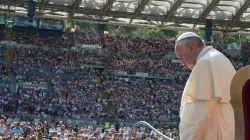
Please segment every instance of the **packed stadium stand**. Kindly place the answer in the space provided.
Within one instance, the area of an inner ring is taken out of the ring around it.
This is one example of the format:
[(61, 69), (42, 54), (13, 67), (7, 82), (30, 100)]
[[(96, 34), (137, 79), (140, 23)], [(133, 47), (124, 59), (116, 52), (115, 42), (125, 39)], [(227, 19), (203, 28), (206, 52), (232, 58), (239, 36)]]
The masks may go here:
[[(114, 36), (109, 35), (105, 36), (105, 41), (107, 46), (108, 56), (103, 56), (99, 52), (81, 49), (79, 48), (73, 49), (66, 43), (67, 37), (73, 35), (74, 44), (99, 45), (98, 39), (95, 34), (88, 31), (84, 31), (80, 33), (63, 33), (59, 36), (49, 35), (42, 37), (38, 34), (19, 33), (13, 34), (13, 41), (17, 42), (19, 46), (14, 49), (16, 54), (15, 59), (12, 64), (12, 71), (4, 72), (4, 63), (1, 78), (1, 105), (0, 110), (3, 118), (13, 120), (21, 120), (28, 123), (16, 124), (25, 130), (24, 137), (32, 137), (34, 132), (30, 132), (30, 128), (37, 127), (36, 132), (37, 136), (42, 131), (44, 137), (54, 136), (55, 132), (43, 122), (41, 125), (37, 123), (41, 120), (45, 120), (53, 124), (62, 120), (65, 125), (59, 125), (58, 131), (66, 125), (69, 136), (92, 129), (97, 133), (104, 131), (105, 123), (109, 122), (120, 127), (115, 136), (123, 132), (124, 138), (128, 136), (129, 130), (124, 126), (130, 126), (137, 121), (144, 120), (160, 128), (169, 128), (160, 130), (173, 138), (178, 136), (176, 130), (179, 120), (179, 103), (184, 84), (188, 76), (189, 71), (183, 67), (175, 57), (163, 57), (174, 52), (174, 42), (168, 39), (152, 38), (142, 38)], [(227, 52), (222, 52), (229, 57), (236, 67), (241, 67), (249, 63), (249, 52), (248, 47), (243, 47), (244, 51), (241, 57), (230, 56)], [(146, 137), (148, 136), (157, 138), (159, 137), (143, 127), (137, 130), (141, 137)], [(16, 89), (10, 89), (9, 84), (16, 84)], [(86, 127), (72, 126), (76, 123)], [(112, 127), (108, 133), (115, 133)], [(9, 77), (11, 72), (13, 72), (14, 77)], [(48, 129), (46, 133), (44, 129)]]
[[(175, 41), (171, 38), (165, 36), (161, 37), (147, 37), (103, 34), (104, 25), (122, 25), (134, 27), (146, 27), (171, 30), (206, 30), (206, 19), (213, 20), (213, 29), (219, 31), (232, 31), (236, 34), (241, 30), (246, 30), (249, 25), (249, 9), (250, 1), (240, 0), (184, 0), (70, 0), (37, 0), (37, 6), (33, 7), (36, 16), (29, 13), (29, 7), (34, 3), (27, 0), (0, 0), (0, 41), (11, 40), (14, 45), (1, 44), (0, 55), (0, 139), (14, 140), (23, 139), (33, 140), (38, 139), (83, 140), (127, 140), (131, 133), (135, 140), (148, 139), (161, 140), (161, 136), (155, 132), (143, 126), (131, 132), (131, 126), (138, 121), (147, 121), (167, 136), (175, 140), (179, 140), (178, 132), (180, 100), (184, 85), (189, 75), (190, 71), (182, 65), (175, 55)], [(222, 46), (228, 44), (208, 42), (231, 60), (236, 70), (250, 63), (250, 44), (242, 44), (240, 55), (234, 55)], [(72, 21), (78, 21), (100, 24), (98, 31), (70, 29)], [(15, 53), (13, 62), (7, 59), (6, 50), (10, 50)]]

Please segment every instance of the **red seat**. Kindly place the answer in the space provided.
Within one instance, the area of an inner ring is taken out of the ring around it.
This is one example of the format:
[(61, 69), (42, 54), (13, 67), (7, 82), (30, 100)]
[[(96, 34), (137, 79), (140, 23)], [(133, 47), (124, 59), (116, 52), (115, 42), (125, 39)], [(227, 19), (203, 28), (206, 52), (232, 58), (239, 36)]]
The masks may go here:
[(235, 124), (235, 140), (250, 140), (250, 64), (249, 66), (242, 68), (238, 71), (237, 72), (233, 78), (231, 83), (230, 92), (231, 98), (230, 103), (231, 103), (234, 110)]
[(245, 132), (245, 140), (250, 140), (250, 80), (248, 80), (243, 87), (242, 98), (243, 109), (244, 115)]

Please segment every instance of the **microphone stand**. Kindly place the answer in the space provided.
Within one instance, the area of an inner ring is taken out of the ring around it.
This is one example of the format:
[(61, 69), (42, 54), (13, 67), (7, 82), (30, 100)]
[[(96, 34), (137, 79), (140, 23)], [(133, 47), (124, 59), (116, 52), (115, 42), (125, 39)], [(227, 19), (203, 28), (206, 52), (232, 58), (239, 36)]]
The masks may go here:
[(134, 129), (138, 126), (141, 125), (145, 125), (154, 131), (162, 137), (163, 139), (168, 140), (174, 140), (166, 136), (157, 130), (152, 126), (148, 123), (144, 121), (140, 121), (136, 123), (135, 123), (131, 129), (130, 135), (129, 136), (129, 140), (131, 140), (131, 138), (133, 130)]

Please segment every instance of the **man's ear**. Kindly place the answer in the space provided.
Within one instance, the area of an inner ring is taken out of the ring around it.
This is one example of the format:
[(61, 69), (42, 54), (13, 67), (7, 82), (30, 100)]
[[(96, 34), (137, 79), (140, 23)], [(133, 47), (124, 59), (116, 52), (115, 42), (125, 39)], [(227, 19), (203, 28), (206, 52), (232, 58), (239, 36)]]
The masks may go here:
[(194, 49), (195, 49), (192, 45), (188, 44), (188, 49), (189, 47), (190, 51), (194, 51)]

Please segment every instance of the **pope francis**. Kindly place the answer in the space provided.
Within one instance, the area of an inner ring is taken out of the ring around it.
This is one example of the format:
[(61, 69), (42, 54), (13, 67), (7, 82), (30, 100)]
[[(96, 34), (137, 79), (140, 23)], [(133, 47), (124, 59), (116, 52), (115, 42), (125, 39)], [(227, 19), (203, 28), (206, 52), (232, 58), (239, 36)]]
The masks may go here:
[(183, 92), (181, 102), (180, 117), (181, 121), (179, 127), (181, 140), (234, 140), (235, 135), (235, 131), (234, 114), (233, 109), (230, 103), (230, 85), (233, 77), (236, 72), (233, 66), (229, 60), (221, 53), (215, 49), (211, 46), (206, 46), (201, 39), (196, 33), (188, 32), (181, 35), (176, 41), (175, 50), (177, 56), (184, 65), (192, 70)]

